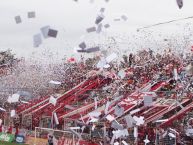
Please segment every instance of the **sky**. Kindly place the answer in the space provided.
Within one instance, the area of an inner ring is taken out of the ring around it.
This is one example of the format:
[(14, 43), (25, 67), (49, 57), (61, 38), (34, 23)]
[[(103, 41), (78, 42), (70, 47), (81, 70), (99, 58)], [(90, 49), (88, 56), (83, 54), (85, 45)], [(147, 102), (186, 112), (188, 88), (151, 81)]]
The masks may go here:
[[(105, 38), (115, 35), (128, 35), (136, 33), (136, 29), (149, 25), (170, 20), (193, 16), (193, 0), (184, 0), (184, 5), (182, 9), (179, 9), (176, 3), (176, 0), (109, 0), (109, 2), (105, 2), (105, 0), (93, 0), (93, 3), (90, 3), (90, 0), (79, 0), (76, 2), (73, 0), (0, 0), (0, 15), (1, 19), (0, 24), (0, 50), (5, 50), (9, 48), (13, 50), (17, 57), (29, 57), (39, 52), (43, 52), (48, 51), (57, 55), (59, 60), (66, 55), (71, 56), (75, 55), (74, 48), (82, 41), (91, 41), (87, 43), (101, 43), (106, 40)], [(33, 35), (34, 35), (40, 32), (40, 28), (49, 24), (54, 29), (58, 30), (58, 34), (57, 38), (49, 38), (43, 40), (43, 44), (36, 48), (33, 47)], [(86, 28), (93, 26), (97, 15), (102, 7), (106, 8), (104, 15), (105, 15), (104, 23), (108, 23), (112, 26), (100, 34), (90, 34), (86, 33)], [(160, 31), (159, 33), (165, 34), (178, 32), (184, 30), (177, 27), (179, 26), (176, 23), (167, 25), (155, 27), (149, 31)], [(122, 21), (118, 22), (112, 21), (116, 18), (118, 18), (124, 14), (129, 18), (126, 22)], [(28, 19), (26, 13), (30, 11), (36, 11), (36, 19)], [(18, 15), (22, 18), (22, 24), (15, 24), (14, 17)], [(184, 21), (178, 23), (185, 27), (187, 22), (192, 23), (193, 19)]]

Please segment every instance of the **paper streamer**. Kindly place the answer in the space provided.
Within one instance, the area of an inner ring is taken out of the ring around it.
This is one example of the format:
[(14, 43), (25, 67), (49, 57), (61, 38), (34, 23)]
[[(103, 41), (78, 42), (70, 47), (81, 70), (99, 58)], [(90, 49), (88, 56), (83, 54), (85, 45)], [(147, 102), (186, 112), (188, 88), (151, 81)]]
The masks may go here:
[(174, 79), (177, 80), (178, 80), (178, 75), (176, 67), (174, 70)]
[(94, 98), (95, 104), (95, 109), (97, 109), (97, 98), (96, 97)]
[(109, 113), (108, 112), (108, 109), (110, 105), (110, 104), (109, 100), (106, 104), (105, 109), (105, 114)]
[(58, 118), (56, 113), (54, 113), (54, 119), (56, 124), (58, 125), (59, 123)]
[(134, 127), (134, 137), (137, 138), (138, 136), (138, 128), (136, 127)]

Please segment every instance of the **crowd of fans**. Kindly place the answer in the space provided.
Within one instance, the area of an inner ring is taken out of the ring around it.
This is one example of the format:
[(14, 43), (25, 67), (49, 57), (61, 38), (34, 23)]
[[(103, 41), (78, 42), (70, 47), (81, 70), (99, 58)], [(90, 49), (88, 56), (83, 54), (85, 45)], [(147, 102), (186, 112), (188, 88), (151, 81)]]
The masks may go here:
[[(69, 90), (84, 80), (88, 78), (88, 73), (92, 71), (96, 71), (99, 76), (108, 77), (112, 79), (112, 83), (108, 86), (104, 86), (105, 89), (91, 90), (92, 93), (86, 98), (87, 102), (94, 102), (93, 95), (98, 97), (98, 99), (110, 98), (113, 99), (113, 95), (118, 91), (120, 95), (125, 95), (130, 94), (136, 90), (140, 88), (146, 83), (150, 81), (153, 83), (154, 82), (162, 80), (174, 79), (174, 75), (173, 70), (176, 68), (178, 71), (179, 79), (174, 81), (166, 87), (162, 91), (168, 92), (173, 90), (174, 88), (176, 92), (176, 86), (182, 86), (183, 90), (178, 92), (181, 95), (191, 96), (191, 92), (192, 80), (190, 76), (192, 75), (191, 68), (192, 70), (192, 58), (191, 54), (182, 55), (178, 55), (177, 53), (168, 50), (161, 54), (155, 52), (150, 49), (148, 49), (132, 54), (132, 53), (123, 55), (122, 58), (117, 61), (110, 63), (110, 67), (106, 68), (100, 69), (96, 67), (97, 62), (101, 60), (99, 56), (92, 58), (87, 59), (82, 57), (79, 62), (74, 61), (72, 62), (63, 62), (59, 64), (49, 64), (49, 66), (41, 66), (41, 64), (36, 64), (30, 63), (24, 60), (20, 61), (17, 65), (13, 66), (12, 74), (8, 76), (6, 75), (1, 78), (1, 81), (4, 82), (2, 88), (13, 88), (13, 90), (6, 92), (1, 92), (1, 107), (6, 109), (7, 113), (12, 109), (16, 109), (20, 103), (10, 104), (7, 101), (6, 95), (10, 95), (13, 91), (17, 91), (26, 90), (32, 94), (29, 99), (27, 95), (19, 98), (27, 101), (43, 97), (50, 94), (55, 93), (63, 93)], [(49, 85), (49, 80), (56, 80), (61, 82), (61, 86), (54, 88)], [(123, 78), (118, 75), (121, 70), (124, 70), (125, 74)], [(155, 133), (152, 129), (152, 135), (155, 141)], [(188, 71), (184, 68), (189, 65), (191, 66)], [(171, 95), (171, 93), (166, 93), (167, 95)], [(158, 97), (161, 94), (157, 93)], [(120, 86), (124, 86), (121, 89)], [(151, 138), (151, 135), (148, 136)], [(158, 130), (161, 132), (162, 130)]]
[[(128, 56), (124, 55), (122, 60), (119, 65), (117, 64), (111, 64), (110, 68), (102, 71), (107, 71), (115, 75), (111, 78), (114, 80), (112, 84), (110, 84), (110, 91), (106, 89), (106, 92), (102, 91), (103, 92), (97, 91), (95, 95), (101, 98), (112, 96), (115, 92), (119, 91), (119, 94), (122, 95), (130, 94), (136, 90), (142, 87), (142, 85), (150, 81), (153, 82), (170, 80), (166, 86), (156, 93), (159, 98), (164, 96), (167, 100), (167, 96), (175, 100), (177, 96), (191, 98), (191, 89), (190, 91), (192, 79), (191, 80), (192, 71), (188, 75), (187, 71), (186, 66), (192, 62), (191, 58), (191, 54), (183, 58), (174, 53), (170, 51), (165, 53), (161, 55), (156, 53), (151, 50), (147, 51), (145, 50), (135, 54), (129, 54)], [(155, 126), (144, 127), (146, 128), (141, 127), (139, 132), (141, 132), (142, 136), (139, 136), (140, 140), (143, 142), (147, 134), (152, 143), (155, 142), (156, 134), (156, 130), (159, 135), (159, 139), (160, 143), (169, 142), (174, 142), (175, 140), (170, 138), (167, 134), (171, 132), (168, 128), (155, 130)], [(124, 69), (126, 73), (125, 77), (122, 79), (118, 76), (118, 72), (123, 69)], [(179, 75), (178, 80), (175, 80), (174, 75), (174, 69), (177, 69)], [(188, 140), (183, 137), (184, 136), (185, 128), (181, 134), (183, 136), (179, 142), (184, 143), (183, 140)], [(123, 85), (125, 83), (123, 90), (118, 90), (119, 86)], [(113, 130), (110, 126), (109, 133)], [(131, 128), (130, 133), (133, 134), (133, 130)], [(178, 122), (179, 126), (183, 122)], [(175, 128), (177, 130), (179, 129), (176, 125)], [(133, 136), (133, 142), (135, 140)], [(101, 128), (100, 124), (98, 127)], [(132, 137), (130, 138), (131, 142)], [(174, 96), (173, 98), (170, 96)], [(169, 114), (172, 115), (174, 114)]]

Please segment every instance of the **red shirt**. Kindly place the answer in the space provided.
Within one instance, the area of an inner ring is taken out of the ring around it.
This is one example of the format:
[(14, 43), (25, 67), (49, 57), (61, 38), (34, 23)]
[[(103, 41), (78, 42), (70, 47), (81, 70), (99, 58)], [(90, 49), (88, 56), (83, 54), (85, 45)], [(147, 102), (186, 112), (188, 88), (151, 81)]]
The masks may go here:
[(8, 130), (8, 134), (9, 132), (11, 135), (13, 127), (11, 125)]

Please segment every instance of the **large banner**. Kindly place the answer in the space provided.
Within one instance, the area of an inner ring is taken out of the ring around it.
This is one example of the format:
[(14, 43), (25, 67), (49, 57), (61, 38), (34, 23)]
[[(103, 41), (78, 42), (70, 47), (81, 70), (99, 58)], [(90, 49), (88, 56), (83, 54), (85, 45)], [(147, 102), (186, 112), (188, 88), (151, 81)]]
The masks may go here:
[(36, 145), (47, 145), (48, 142), (47, 139), (38, 138), (37, 137), (35, 141), (35, 137), (27, 137), (26, 140), (26, 144), (30, 145), (34, 145), (36, 141)]
[(80, 140), (81, 141), (75, 140), (73, 143), (73, 139), (69, 138), (65, 138), (63, 137), (58, 140), (54, 140), (53, 143), (54, 141), (54, 145), (97, 145), (99, 144), (91, 143), (86, 141)]
[(14, 140), (14, 135), (13, 134), (1, 133), (0, 134), (0, 141), (11, 142)]
[[(79, 143), (79, 145), (97, 145), (99, 144), (91, 143), (86, 141), (82, 141), (82, 140), (78, 142), (76, 139), (73, 144), (73, 139), (69, 138), (65, 138), (63, 137), (58, 140), (54, 139), (53, 141), (54, 145), (75, 145)], [(27, 137), (26, 142), (26, 144), (30, 145), (34, 145), (36, 141), (36, 145), (47, 145), (48, 141), (47, 139), (38, 138), (37, 137), (35, 142), (35, 137)]]

